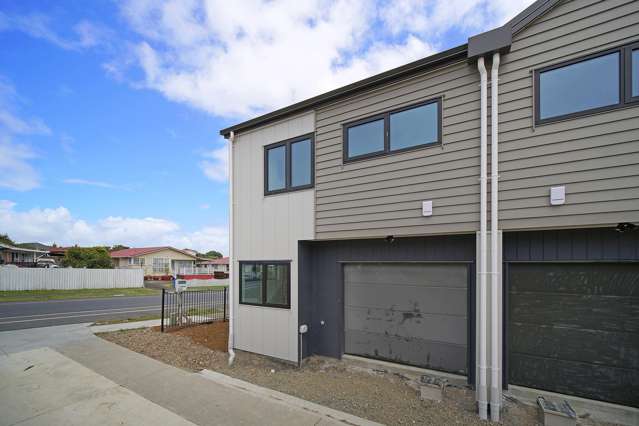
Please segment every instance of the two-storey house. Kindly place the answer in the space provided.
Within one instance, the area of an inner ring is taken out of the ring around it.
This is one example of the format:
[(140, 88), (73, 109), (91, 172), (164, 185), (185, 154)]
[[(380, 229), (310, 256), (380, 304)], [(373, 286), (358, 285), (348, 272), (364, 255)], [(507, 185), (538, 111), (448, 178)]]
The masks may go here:
[(390, 361), (465, 376), (476, 390), (480, 417), (498, 419), (504, 388), (531, 388), (639, 408), (639, 231), (634, 231), (639, 220), (639, 1), (539, 0), (500, 28), (469, 38), (468, 43), (222, 130), (231, 147), (231, 280), (233, 303), (231, 347), (292, 361), (314, 354), (340, 358), (351, 355)]

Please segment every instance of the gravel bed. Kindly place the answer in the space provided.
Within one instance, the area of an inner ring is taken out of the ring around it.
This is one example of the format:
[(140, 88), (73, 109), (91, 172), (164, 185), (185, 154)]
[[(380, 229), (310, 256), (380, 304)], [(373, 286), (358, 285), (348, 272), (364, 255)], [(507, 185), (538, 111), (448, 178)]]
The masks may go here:
[[(414, 381), (402, 375), (381, 370), (368, 370), (353, 366), (349, 362), (320, 357), (312, 357), (304, 361), (302, 368), (267, 357), (236, 350), (236, 359), (232, 367), (228, 367), (228, 357), (224, 350), (226, 322), (186, 328), (169, 333), (162, 333), (155, 329), (137, 329), (98, 334), (103, 338), (132, 350), (177, 367), (194, 371), (208, 369), (285, 393), (332, 408), (385, 424), (462, 425), (478, 425), (490, 423), (480, 421), (476, 414), (474, 394), (471, 390), (463, 387), (448, 387), (443, 402), (421, 401)], [(537, 408), (513, 401), (506, 401), (502, 416), (502, 424), (530, 426), (540, 424)], [(588, 419), (580, 419), (579, 424), (586, 425), (600, 424)]]

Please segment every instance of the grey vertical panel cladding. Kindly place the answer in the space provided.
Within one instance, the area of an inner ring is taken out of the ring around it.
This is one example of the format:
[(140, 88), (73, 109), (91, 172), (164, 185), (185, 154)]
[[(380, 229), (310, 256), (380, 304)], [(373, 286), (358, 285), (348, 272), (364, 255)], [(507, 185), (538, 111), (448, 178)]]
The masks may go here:
[[(505, 197), (514, 198), (500, 207), (501, 226), (505, 230), (581, 226), (607, 226), (622, 222), (639, 222), (639, 199), (636, 191), (639, 186), (639, 167), (633, 156), (639, 149), (636, 132), (639, 127), (639, 106), (541, 125), (533, 129), (533, 86), (531, 70), (573, 59), (639, 40), (639, 2), (624, 0), (590, 1), (577, 0), (561, 2), (514, 37), (510, 53), (503, 57), (500, 73), (500, 185)], [(566, 206), (550, 206), (548, 200), (549, 186), (566, 184)], [(629, 167), (635, 184), (620, 186), (616, 179), (616, 170), (621, 171)], [(538, 203), (532, 206), (530, 197), (515, 198), (517, 194), (535, 190), (539, 192)], [(574, 248), (557, 246), (559, 257), (569, 256), (567, 252)], [(591, 250), (592, 256), (600, 256)], [(596, 163), (589, 159), (600, 159)]]
[(457, 263), (436, 264), (430, 263), (348, 263), (343, 266), (345, 301), (345, 352), (353, 354), (399, 362), (417, 366), (457, 373), (466, 374), (468, 361), (467, 308), (468, 265)]
[[(474, 281), (475, 239), (474, 235), (455, 235), (444, 237), (428, 237), (398, 238), (391, 243), (381, 239), (371, 239), (303, 242), (300, 245), (300, 256), (308, 257), (310, 261), (301, 261), (299, 265), (304, 265), (304, 270), (299, 273), (306, 278), (300, 280), (300, 294), (305, 302), (300, 302), (300, 318), (304, 318), (309, 325), (309, 353), (339, 358), (344, 352), (344, 294), (342, 262), (402, 262), (419, 261), (448, 262), (454, 261), (469, 262), (470, 268), (468, 299), (466, 303), (469, 308), (468, 317), (473, 318), (474, 301)], [(471, 332), (467, 337), (468, 347), (472, 349), (475, 334)], [(469, 381), (473, 381), (473, 369), (470, 369)], [(312, 295), (308, 299), (303, 295)], [(473, 331), (474, 327), (468, 329)]]

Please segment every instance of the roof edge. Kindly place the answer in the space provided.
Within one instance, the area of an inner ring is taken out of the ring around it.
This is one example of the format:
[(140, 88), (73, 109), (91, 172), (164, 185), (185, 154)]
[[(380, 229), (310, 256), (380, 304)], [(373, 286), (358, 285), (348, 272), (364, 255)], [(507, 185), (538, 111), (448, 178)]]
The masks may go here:
[(244, 131), (275, 121), (286, 116), (312, 108), (324, 103), (373, 87), (388, 81), (398, 79), (426, 69), (435, 67), (457, 59), (464, 59), (467, 55), (467, 44), (463, 44), (387, 71), (350, 84), (271, 112), (243, 122), (220, 130), (220, 134), (227, 138), (230, 132)]

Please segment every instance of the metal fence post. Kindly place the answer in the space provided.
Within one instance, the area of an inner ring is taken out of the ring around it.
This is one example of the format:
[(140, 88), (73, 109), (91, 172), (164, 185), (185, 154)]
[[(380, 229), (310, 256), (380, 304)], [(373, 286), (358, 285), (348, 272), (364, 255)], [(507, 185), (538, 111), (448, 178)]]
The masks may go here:
[(161, 318), (161, 332), (164, 332), (164, 316), (165, 298), (165, 290), (166, 289), (162, 288), (162, 299)]
[(223, 303), (223, 313), (224, 311), (223, 317), (223, 321), (226, 321), (227, 303), (227, 287), (224, 288)]

